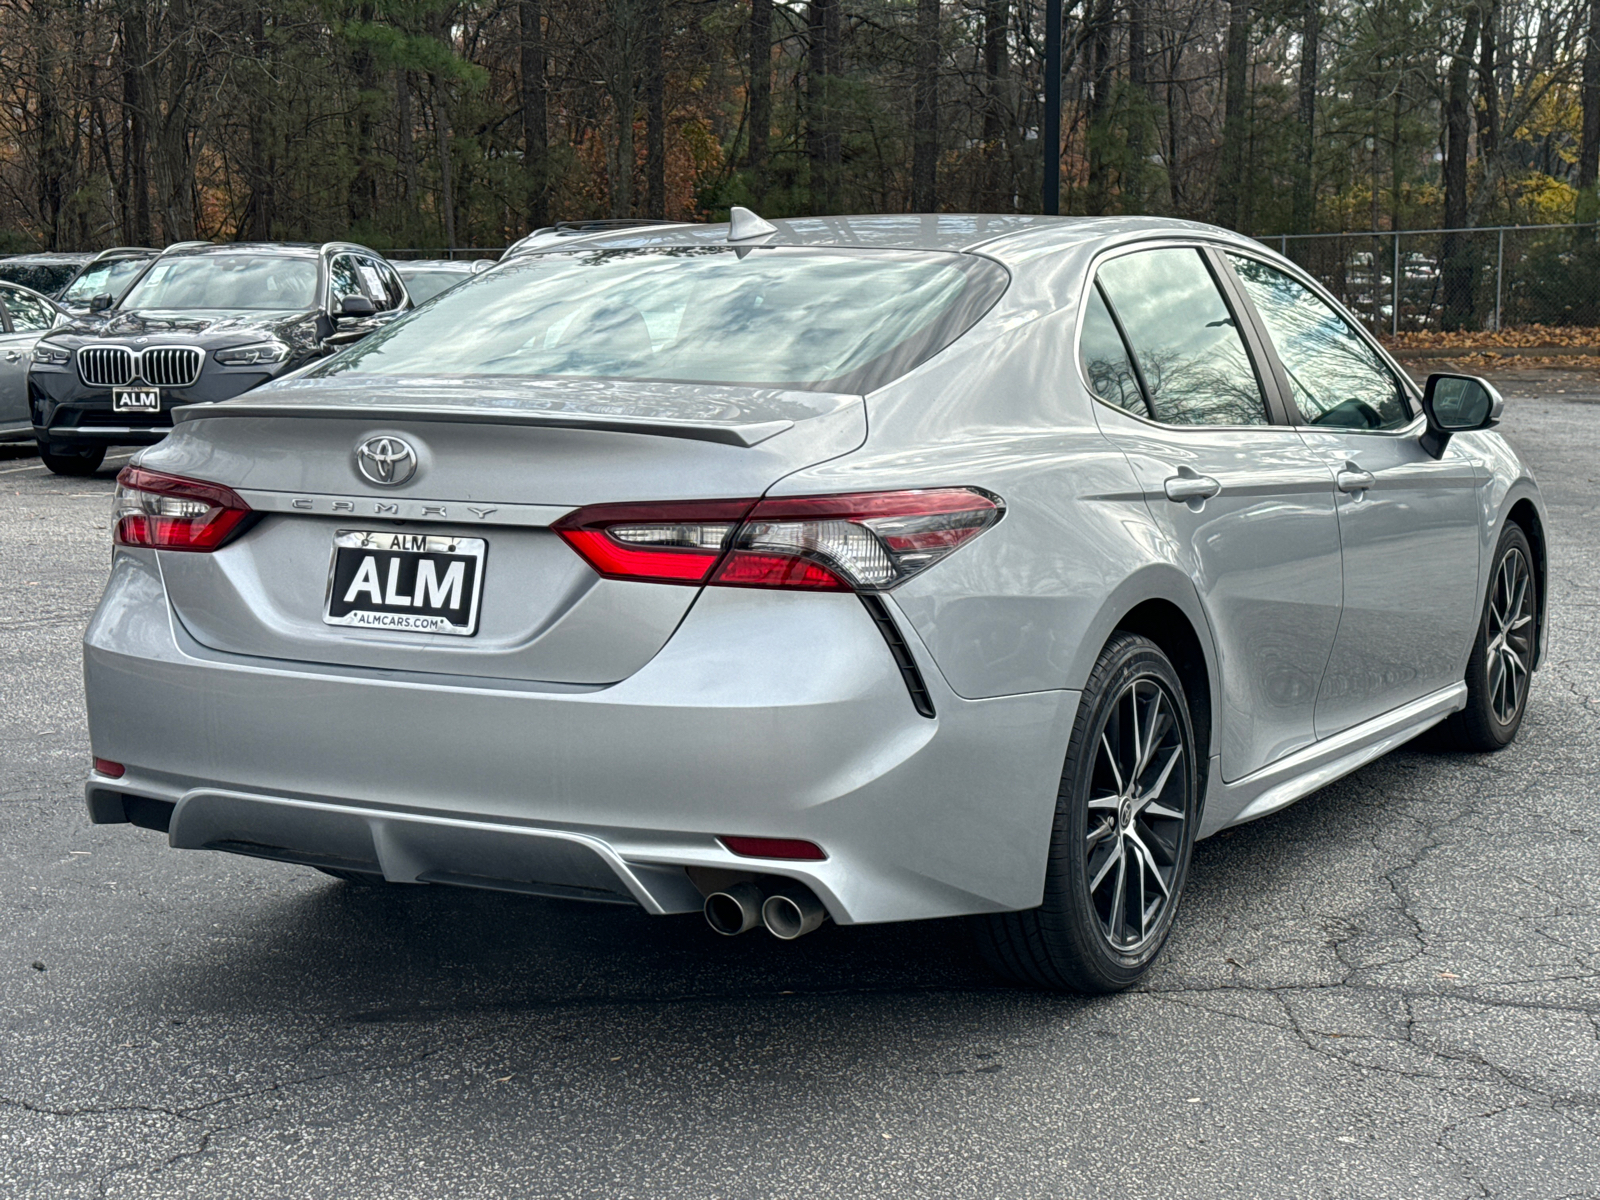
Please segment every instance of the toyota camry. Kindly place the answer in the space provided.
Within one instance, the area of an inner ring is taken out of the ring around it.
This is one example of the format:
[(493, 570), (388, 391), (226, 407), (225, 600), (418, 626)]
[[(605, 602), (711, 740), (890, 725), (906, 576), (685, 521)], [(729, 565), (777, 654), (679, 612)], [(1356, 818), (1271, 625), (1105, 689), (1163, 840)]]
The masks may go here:
[(1459, 747), (1492, 752), (1516, 737), (1545, 638), (1546, 515), (1534, 478), (1494, 428), (1503, 402), (1485, 381), (1441, 373), (1419, 388), (1310, 276), (1257, 242), (1208, 226), (1161, 220), (937, 216), (765, 220), (738, 209), (729, 225), (612, 229), (516, 254), (297, 377), (224, 402), (178, 408), (173, 432), (118, 476), (111, 577), (85, 637), (92, 820), (162, 830), (171, 844), (304, 864), (357, 883), (457, 885), (703, 914), (717, 932), (799, 938), (821, 925), (967, 916), (987, 961), (1018, 982), (1097, 993), (1129, 986), (1146, 971), (1173, 926), (1197, 839), (1274, 812), (1440, 723)]

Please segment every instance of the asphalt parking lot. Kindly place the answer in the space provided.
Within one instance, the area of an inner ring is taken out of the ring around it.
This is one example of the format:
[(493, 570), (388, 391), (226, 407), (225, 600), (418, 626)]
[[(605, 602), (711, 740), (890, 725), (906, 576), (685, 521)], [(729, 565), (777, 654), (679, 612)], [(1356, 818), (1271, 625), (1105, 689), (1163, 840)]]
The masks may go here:
[(27, 451), (0, 449), (0, 1195), (21, 1197), (1049, 1197), (1600, 1197), (1600, 414), (1600, 378), (1533, 372), (1507, 377), (1506, 433), (1534, 463), (1552, 512), (1552, 640), (1518, 744), (1491, 758), (1407, 748), (1275, 816), (1201, 843), (1175, 936), (1144, 989), (1109, 999), (1064, 998), (1001, 987), (969, 960), (959, 923), (824, 929), (796, 944), (715, 937), (698, 917), (652, 919), (634, 911), (434, 887), (358, 888), (294, 866), (167, 848), (160, 834), (87, 823), (80, 786), (88, 761), (77, 644), (108, 565), (107, 503), (116, 462), (88, 481), (55, 479)]

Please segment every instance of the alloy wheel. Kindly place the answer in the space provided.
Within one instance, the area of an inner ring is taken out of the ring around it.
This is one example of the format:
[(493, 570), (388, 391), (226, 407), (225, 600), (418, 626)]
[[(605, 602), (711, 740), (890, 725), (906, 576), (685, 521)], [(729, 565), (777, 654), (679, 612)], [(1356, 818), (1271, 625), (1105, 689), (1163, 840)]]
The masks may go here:
[(1502, 726), (1511, 724), (1521, 710), (1526, 694), (1532, 657), (1534, 625), (1531, 569), (1520, 548), (1512, 547), (1501, 559), (1497, 569), (1487, 613), (1487, 642), (1485, 655), (1489, 700), (1495, 718)]
[(1087, 889), (1101, 935), (1118, 953), (1134, 953), (1160, 931), (1173, 898), (1189, 813), (1189, 751), (1173, 698), (1158, 680), (1144, 676), (1127, 684), (1111, 707), (1097, 745), (1089, 798), (1085, 844)]

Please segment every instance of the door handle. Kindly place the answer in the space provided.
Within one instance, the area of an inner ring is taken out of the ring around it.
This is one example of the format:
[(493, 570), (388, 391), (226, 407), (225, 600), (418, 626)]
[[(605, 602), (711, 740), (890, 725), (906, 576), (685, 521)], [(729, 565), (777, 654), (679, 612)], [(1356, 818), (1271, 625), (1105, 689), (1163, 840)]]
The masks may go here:
[(1195, 473), (1191, 468), (1181, 467), (1178, 475), (1166, 479), (1164, 483), (1165, 493), (1169, 500), (1176, 502), (1208, 499), (1218, 494), (1221, 490), (1221, 483), (1212, 477)]
[(1375, 484), (1375, 476), (1370, 472), (1364, 470), (1352, 461), (1347, 461), (1336, 473), (1336, 485), (1340, 491), (1347, 493), (1359, 493), (1369, 489)]

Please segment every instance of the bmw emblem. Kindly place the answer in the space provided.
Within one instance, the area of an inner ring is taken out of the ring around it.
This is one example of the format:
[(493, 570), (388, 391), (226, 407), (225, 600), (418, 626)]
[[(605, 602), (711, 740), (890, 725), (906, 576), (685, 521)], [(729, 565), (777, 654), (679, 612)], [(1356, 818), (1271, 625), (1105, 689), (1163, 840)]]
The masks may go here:
[(387, 435), (381, 435), (369, 438), (359, 444), (355, 451), (356, 465), (361, 475), (370, 482), (384, 486), (398, 486), (407, 482), (414, 476), (418, 463), (416, 452), (410, 444), (401, 438)]

